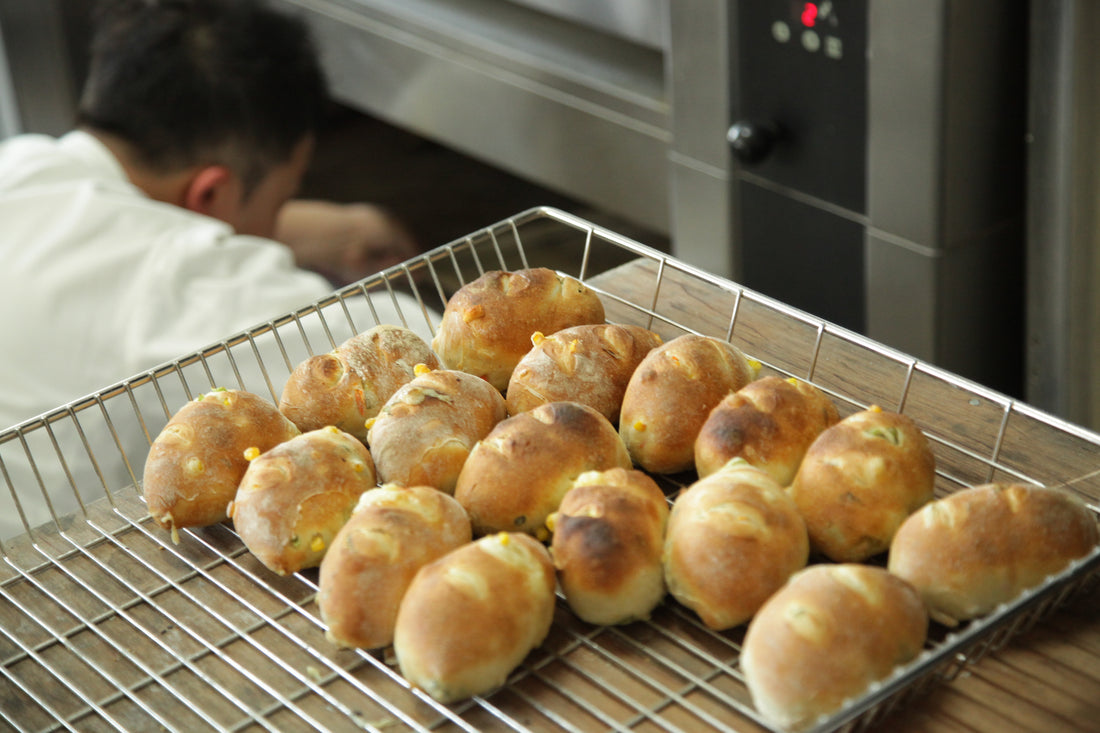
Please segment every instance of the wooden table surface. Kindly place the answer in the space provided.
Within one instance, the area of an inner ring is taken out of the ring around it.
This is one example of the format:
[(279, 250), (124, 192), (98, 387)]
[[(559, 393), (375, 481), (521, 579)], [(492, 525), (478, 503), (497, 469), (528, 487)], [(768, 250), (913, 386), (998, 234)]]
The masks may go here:
[[(184, 532), (178, 544), (154, 526), (132, 486), (116, 493), (114, 506), (94, 504), (87, 515), (3, 546), (0, 581), (0, 730), (214, 730), (397, 729), (448, 730), (701, 730), (711, 726), (758, 732), (736, 661), (741, 631), (709, 634), (691, 613), (670, 600), (649, 621), (615, 629), (583, 625), (560, 603), (551, 634), (500, 691), (445, 709), (403, 684), (391, 654), (340, 650), (325, 639), (315, 600), (316, 573), (277, 578), (258, 563), (226, 525)], [(1100, 505), (1100, 437), (855, 336), (675, 264), (648, 259), (625, 264), (590, 281), (603, 294), (609, 320), (647, 326), (670, 338), (689, 330), (729, 339), (772, 371), (809, 379), (830, 394), (844, 415), (871, 404), (904, 411), (919, 423), (934, 444), (940, 494), (985, 481), (1027, 479), (1077, 492), (1095, 507)], [(874, 731), (1044, 731), (1100, 731), (1100, 583), (1094, 582), (1004, 646), (870, 726)], [(63, 434), (67, 421), (79, 421), (81, 435), (125, 433), (151, 385), (141, 383), (83, 411), (60, 414), (50, 430)], [(0, 460), (19, 455), (25, 445), (57, 460), (46, 430), (29, 431), (0, 446)], [(166, 419), (155, 398), (141, 425), (154, 436)], [(192, 379), (183, 369), (160, 377), (158, 390)], [(243, 374), (253, 350), (245, 341), (235, 353)], [(107, 473), (111, 456), (102, 453), (97, 467)], [(169, 393), (167, 408), (177, 409), (182, 398)], [(189, 392), (206, 390), (200, 372)], [(289, 342), (298, 331), (292, 322), (284, 333)], [(108, 428), (96, 422), (110, 413), (114, 421)], [(0, 511), (7, 481), (0, 476)]]

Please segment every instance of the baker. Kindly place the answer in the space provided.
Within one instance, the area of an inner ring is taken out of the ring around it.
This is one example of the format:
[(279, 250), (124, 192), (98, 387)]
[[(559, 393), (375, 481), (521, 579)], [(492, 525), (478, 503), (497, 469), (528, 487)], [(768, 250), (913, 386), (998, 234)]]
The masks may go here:
[[(316, 300), (333, 289), (333, 282), (317, 273), (337, 273), (341, 280), (357, 279), (416, 254), (412, 244), (378, 207), (295, 200), (327, 102), (326, 85), (306, 26), (253, 0), (111, 0), (98, 9), (87, 82), (79, 102), (76, 129), (60, 137), (17, 135), (0, 145), (0, 307), (6, 315), (0, 324), (0, 428), (7, 427)], [(380, 319), (399, 323), (387, 296), (375, 304)], [(372, 314), (364, 307), (362, 329), (374, 325)]]
[[(75, 128), (63, 136), (21, 135), (0, 143), (0, 343), (0, 431), (320, 299), (333, 291), (334, 282), (318, 273), (340, 270), (342, 279), (356, 279), (417, 253), (377, 207), (295, 200), (327, 102), (326, 84), (309, 33), (301, 22), (252, 0), (110, 0), (97, 9), (88, 77), (79, 102)], [(28, 465), (16, 443), (2, 454), (4, 474), (20, 494), (17, 513), (9, 492), (0, 481), (0, 540), (77, 509), (109, 486), (126, 486), (130, 479), (81, 474), (71, 465)], [(429, 313), (401, 293), (349, 299), (346, 304), (359, 331), (381, 322), (408, 326), (431, 338)], [(121, 448), (139, 470), (149, 443), (141, 435), (101, 447), (112, 452)], [(333, 347), (319, 317), (302, 318), (312, 350), (323, 353)], [(211, 373), (220, 386), (233, 387), (234, 369)], [(81, 436), (65, 434), (60, 439), (79, 453)], [(282, 360), (271, 337), (257, 347)]]

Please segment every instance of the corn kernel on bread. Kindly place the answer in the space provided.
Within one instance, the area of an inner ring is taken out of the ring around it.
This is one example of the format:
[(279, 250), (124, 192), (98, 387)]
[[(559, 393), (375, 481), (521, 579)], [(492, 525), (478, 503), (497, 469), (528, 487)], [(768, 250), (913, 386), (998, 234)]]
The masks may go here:
[(665, 594), (661, 556), (669, 509), (664, 493), (652, 478), (640, 471), (615, 468), (610, 470), (588, 472), (578, 477), (549, 522), (553, 532), (551, 553), (565, 599), (577, 616), (586, 622), (604, 625), (622, 624), (647, 618)]
[(547, 335), (569, 326), (604, 322), (604, 307), (597, 294), (575, 279), (559, 275), (548, 268), (532, 268), (512, 272), (490, 271), (459, 289), (448, 299), (440, 324), (432, 341), (432, 347), (447, 368), (463, 371), (482, 377), (503, 393), (515, 366), (531, 348), (531, 336), (537, 331)]
[(471, 541), (470, 523), (464, 511), (452, 497), (428, 486), (399, 486), (391, 484), (367, 491), (361, 496), (352, 516), (336, 535), (320, 566), (317, 603), (328, 640), (343, 647), (374, 649), (391, 644), (399, 604), (413, 577), (420, 567)]
[(537, 331), (532, 337), (533, 347), (520, 361), (513, 372), (507, 388), (508, 413), (514, 415), (552, 401), (572, 401), (588, 405), (598, 410), (614, 424), (618, 423), (622, 400), (629, 379), (645, 355), (662, 342), (658, 334), (638, 326), (607, 324), (590, 324), (567, 328), (546, 336)]
[(394, 650), (401, 672), (410, 684), (444, 703), (490, 692), (501, 685), (532, 649), (541, 644), (550, 629), (555, 607), (555, 577), (549, 554), (543, 545), (528, 535), (503, 533), (487, 536), (461, 547), (422, 567), (411, 583), (399, 607), (394, 636)]
[(917, 592), (904, 581), (880, 567), (859, 564), (813, 565), (799, 572), (763, 606), (748, 626), (739, 661), (755, 707), (774, 725), (792, 731), (810, 726), (820, 715), (833, 713), (849, 698), (863, 692), (871, 683), (886, 677), (899, 665), (909, 662), (920, 653), (927, 635), (928, 616)]
[(821, 390), (807, 382), (793, 378), (785, 379), (775, 376), (765, 376), (753, 381), (726, 397), (710, 412), (699, 433), (694, 446), (695, 467), (701, 477), (718, 470), (733, 458), (741, 458), (764, 471), (784, 487), (791, 483), (806, 451), (819, 434), (839, 420), (836, 406)]
[(483, 379), (456, 370), (434, 370), (419, 374), (393, 394), (370, 425), (367, 440), (381, 482), (408, 485), (427, 485), (452, 495), (459, 473), (474, 445), (507, 416), (505, 401), (499, 392)]
[(412, 330), (392, 325), (379, 325), (348, 339), (331, 352), (311, 357), (297, 365), (286, 382), (279, 403), (280, 410), (304, 432), (333, 425), (365, 442), (367, 434), (366, 420), (376, 415), (386, 401), (398, 388), (413, 378), (415, 366), (421, 363), (432, 369), (439, 367), (439, 361), (426, 342)]
[(779, 484), (767, 474), (740, 459), (734, 459), (728, 466), (692, 484), (681, 492), (672, 507), (663, 552), (664, 575), (671, 595), (686, 607), (695, 611), (708, 627), (718, 630), (728, 629), (748, 621), (768, 598), (788, 581), (791, 575), (805, 567), (809, 553), (809, 541), (805, 525), (794, 503)]
[(1071, 561), (1088, 555), (1100, 541), (1096, 518), (1092, 511), (1072, 494), (1058, 489), (1000, 483), (971, 487), (925, 505), (901, 525), (890, 548), (888, 569), (914, 586), (923, 598), (933, 619), (950, 626), (987, 613), (1068, 566)]
[(674, 473), (694, 468), (694, 443), (711, 410), (729, 393), (739, 390), (756, 377), (756, 369), (736, 346), (716, 338), (687, 334), (671, 340), (651, 350), (633, 373), (624, 393), (619, 425), (620, 434), (635, 464), (653, 473)]
[(239, 390), (215, 390), (188, 402), (173, 415), (151, 445), (143, 471), (142, 491), (150, 514), (158, 525), (171, 531), (174, 541), (178, 541), (177, 528), (211, 525), (228, 519), (226, 510), (248, 466), (245, 450), (265, 451), (299, 434), (298, 428), (281, 414), (274, 404), (252, 393)]
[(586, 471), (632, 467), (629, 456), (613, 426), (605, 417), (591, 407), (571, 402), (553, 402), (505, 419), (474, 447), (460, 472), (454, 495), (470, 516), (475, 536), (502, 531), (534, 533), (544, 531), (547, 517), (556, 510), (575, 479)]
[(365, 446), (354, 436), (330, 426), (297, 436), (252, 459), (242, 479), (228, 512), (242, 541), (252, 554), (274, 573), (284, 575), (318, 565), (336, 534), (348, 519), (362, 494), (376, 486), (376, 477), (371, 457)]
[(809, 447), (789, 490), (807, 524), (812, 550), (838, 562), (859, 562), (886, 551), (897, 529), (908, 516), (933, 498), (935, 461), (928, 441), (916, 424), (907, 416), (873, 407), (849, 416), (822, 432)]

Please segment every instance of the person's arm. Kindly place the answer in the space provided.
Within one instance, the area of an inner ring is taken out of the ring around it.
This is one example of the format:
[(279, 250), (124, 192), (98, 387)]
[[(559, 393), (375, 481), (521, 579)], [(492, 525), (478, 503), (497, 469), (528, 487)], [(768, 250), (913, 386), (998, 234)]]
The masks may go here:
[(336, 285), (343, 285), (363, 278), (419, 254), (419, 250), (409, 232), (383, 208), (369, 204), (342, 204), (311, 200), (292, 200), (282, 207), (276, 226), (275, 239), (287, 245), (293, 251), (297, 265), (323, 275)]

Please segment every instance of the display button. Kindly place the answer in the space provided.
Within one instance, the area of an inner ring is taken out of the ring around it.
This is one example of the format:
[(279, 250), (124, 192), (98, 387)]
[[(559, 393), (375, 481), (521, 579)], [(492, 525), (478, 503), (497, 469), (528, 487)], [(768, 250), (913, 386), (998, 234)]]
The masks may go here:
[(778, 43), (787, 43), (791, 37), (791, 30), (789, 25), (782, 21), (775, 21), (771, 27), (772, 36)]
[(824, 40), (824, 52), (827, 57), (838, 60), (843, 57), (843, 44), (841, 38), (834, 36), (826, 36)]
[(801, 42), (804, 49), (810, 52), (815, 52), (819, 50), (821, 46), (821, 38), (817, 33), (811, 30), (804, 30), (801, 35)]

